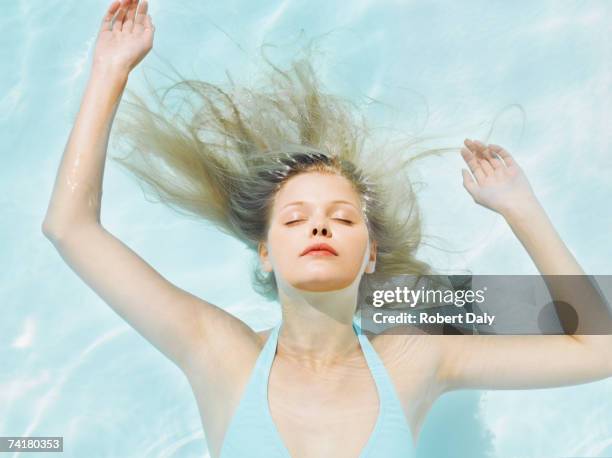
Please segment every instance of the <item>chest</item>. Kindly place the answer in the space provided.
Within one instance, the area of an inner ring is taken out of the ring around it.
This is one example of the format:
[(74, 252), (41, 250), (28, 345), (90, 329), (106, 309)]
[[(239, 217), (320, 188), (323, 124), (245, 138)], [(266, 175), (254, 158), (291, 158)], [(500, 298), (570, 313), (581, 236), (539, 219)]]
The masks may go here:
[(278, 431), (280, 438), (292, 457), (311, 458), (325, 456), (332, 456), (340, 458), (358, 456), (368, 443), (379, 417), (381, 406), (376, 383), (366, 366), (337, 369), (330, 369), (320, 374), (314, 374), (280, 363), (271, 369), (268, 395), (269, 413)]
[[(379, 418), (381, 405), (379, 388), (365, 360), (318, 372), (304, 369), (300, 365), (276, 358), (270, 370), (267, 389), (267, 410), (263, 414), (269, 416), (279, 439), (292, 457), (308, 458), (325, 456), (344, 457), (356, 457), (368, 446)], [(393, 352), (380, 349), (387, 373), (399, 400), (402, 411), (411, 430), (416, 433), (433, 401), (430, 383), (432, 376), (432, 369), (421, 360), (414, 359), (410, 365), (400, 364), (401, 358), (393, 357)], [(229, 396), (205, 397), (203, 391), (198, 395), (198, 386), (192, 384), (199, 406), (208, 445), (213, 457), (218, 457), (229, 425), (239, 403), (247, 381), (248, 373), (231, 388)]]

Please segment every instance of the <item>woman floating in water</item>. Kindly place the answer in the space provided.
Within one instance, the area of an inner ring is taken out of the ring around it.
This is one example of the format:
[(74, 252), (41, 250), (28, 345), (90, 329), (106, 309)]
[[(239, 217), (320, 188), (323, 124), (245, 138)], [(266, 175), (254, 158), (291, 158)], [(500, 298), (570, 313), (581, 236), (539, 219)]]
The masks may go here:
[[(267, 90), (228, 90), (200, 81), (183, 80), (176, 88), (200, 101), (190, 118), (168, 117), (148, 109), (142, 99), (126, 105), (118, 132), (131, 140), (134, 154), (119, 160), (149, 184), (167, 204), (205, 219), (249, 246), (260, 263), (253, 276), (253, 286), (263, 296), (281, 302), (282, 322), (270, 330), (257, 332), (226, 311), (171, 284), (100, 224), (103, 171), (111, 126), (130, 73), (152, 48), (154, 29), (145, 1), (123, 0), (108, 7), (97, 41), (91, 73), (77, 118), (62, 159), (43, 230), (72, 269), (122, 317), (186, 373), (195, 394), (212, 457), (413, 457), (418, 433), (429, 408), (443, 393), (458, 389), (525, 389), (577, 384), (612, 376), (611, 335), (491, 336), (428, 335), (423, 333), (364, 335), (354, 321), (365, 285), (395, 274), (428, 275), (434, 271), (414, 257), (421, 240), (419, 213), (414, 193), (404, 172), (412, 162), (385, 148), (370, 148), (368, 131), (353, 120), (348, 103), (322, 92), (306, 59), (295, 63), (289, 72), (274, 67)], [(503, 215), (543, 275), (584, 275), (583, 271), (555, 231), (513, 156), (501, 146), (466, 139), (460, 151), (470, 171), (463, 169), (463, 185), (476, 203)]]

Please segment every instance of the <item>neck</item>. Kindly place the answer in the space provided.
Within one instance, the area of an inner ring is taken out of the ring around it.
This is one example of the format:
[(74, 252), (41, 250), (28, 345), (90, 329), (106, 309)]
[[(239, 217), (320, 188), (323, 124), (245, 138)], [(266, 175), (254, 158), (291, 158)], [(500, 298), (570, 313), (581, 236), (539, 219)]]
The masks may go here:
[(355, 288), (349, 287), (341, 290), (321, 292), (311, 292), (299, 290), (279, 290), (279, 297), (281, 304), (283, 319), (279, 333), (277, 349), (279, 356), (313, 370), (323, 369), (332, 366), (354, 360), (360, 352), (360, 347), (358, 339), (353, 328), (353, 320), (357, 299)]

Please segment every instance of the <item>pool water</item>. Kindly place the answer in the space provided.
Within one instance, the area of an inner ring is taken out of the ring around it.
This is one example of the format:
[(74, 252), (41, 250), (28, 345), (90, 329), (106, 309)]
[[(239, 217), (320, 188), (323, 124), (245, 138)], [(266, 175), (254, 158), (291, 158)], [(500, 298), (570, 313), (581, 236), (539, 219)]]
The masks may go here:
[[(162, 56), (184, 73), (223, 83), (226, 69), (237, 82), (248, 83), (254, 75), (258, 44), (277, 43), (269, 54), (281, 63), (307, 38), (321, 36), (320, 74), (327, 86), (346, 96), (381, 100), (367, 108), (373, 119), (413, 132), (450, 134), (446, 145), (460, 146), (464, 138), (486, 138), (492, 121), (504, 106), (489, 140), (504, 145), (522, 166), (559, 233), (588, 274), (611, 274), (612, 213), (610, 209), (612, 161), (609, 122), (612, 118), (611, 41), (612, 4), (607, 2), (551, 1), (524, 3), (377, 0), (252, 2), (241, 0), (221, 2), (150, 0), (156, 31), (154, 50), (141, 65), (156, 68)], [(62, 152), (78, 110), (99, 22), (107, 5), (103, 0), (18, 0), (2, 3), (1, 30), (0, 112), (2, 139), (0, 178), (0, 308), (0, 436), (63, 436), (66, 457), (202, 457), (208, 452), (194, 397), (183, 374), (123, 321), (69, 269), (40, 230)], [(582, 385), (544, 390), (460, 391), (446, 394), (435, 403), (423, 427), (418, 443), (419, 456), (521, 457), (612, 456), (612, 379)], [(110, 161), (105, 172), (102, 223), (174, 284), (226, 309), (259, 330), (273, 326), (280, 317), (279, 306), (259, 298), (250, 288), (246, 249), (238, 242), (197, 221), (183, 218), (165, 207), (147, 201), (135, 180)], [(457, 154), (424, 161), (421, 173), (428, 186), (422, 192), (426, 231), (437, 245), (457, 251), (449, 254), (424, 245), (420, 256), (438, 266), (484, 273), (530, 274), (538, 271), (502, 217), (475, 204), (461, 185), (462, 158)], [(130, 89), (144, 87), (139, 67), (130, 78)]]

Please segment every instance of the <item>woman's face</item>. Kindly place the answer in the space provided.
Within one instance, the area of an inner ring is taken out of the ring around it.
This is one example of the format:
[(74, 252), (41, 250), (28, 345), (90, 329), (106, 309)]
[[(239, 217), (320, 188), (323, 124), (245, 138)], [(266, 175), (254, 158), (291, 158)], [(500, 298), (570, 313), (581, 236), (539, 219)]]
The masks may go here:
[[(373, 273), (376, 253), (376, 243), (370, 244), (368, 230), (361, 209), (360, 199), (350, 182), (343, 176), (318, 172), (308, 172), (295, 175), (286, 181), (276, 195), (274, 200), (266, 243), (260, 243), (259, 252), (263, 267), (268, 272), (274, 270), (279, 287), (285, 282), (295, 288), (310, 291), (328, 291), (346, 288), (365, 272)], [(326, 243), (338, 254), (320, 251), (303, 254), (307, 248), (318, 243)]]

